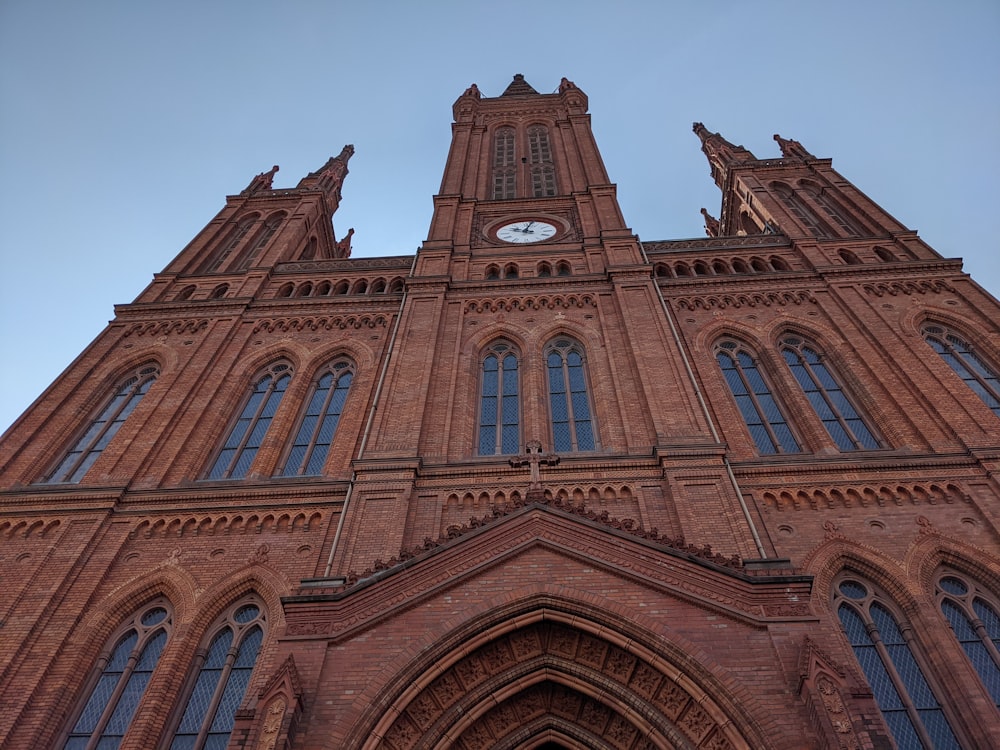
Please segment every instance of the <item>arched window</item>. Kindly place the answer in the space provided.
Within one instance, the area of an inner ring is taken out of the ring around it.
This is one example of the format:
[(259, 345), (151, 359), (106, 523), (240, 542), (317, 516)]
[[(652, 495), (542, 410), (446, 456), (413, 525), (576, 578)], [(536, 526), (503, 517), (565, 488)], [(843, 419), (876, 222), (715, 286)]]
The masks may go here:
[(535, 125), (527, 129), (533, 197), (546, 197), (556, 195), (556, 187), (555, 174), (547, 127), (540, 125)]
[(923, 330), (924, 339), (944, 360), (954, 371), (983, 401), (996, 415), (1000, 417), (1000, 378), (995, 370), (982, 359), (968, 342), (951, 331), (937, 325), (926, 325)]
[(570, 264), (565, 261), (559, 261), (556, 270), (557, 276), (571, 276), (571, 269)]
[(125, 380), (86, 430), (46, 479), (44, 483), (78, 483), (97, 459), (155, 381), (159, 373), (157, 366), (148, 365), (141, 368)]
[(791, 188), (781, 183), (772, 183), (771, 188), (792, 215), (802, 223), (814, 236), (822, 238), (830, 236), (830, 232), (819, 220)]
[(495, 265), (491, 265), (486, 268), (485, 275), (485, 280), (500, 280), (500, 270), (498, 266)]
[(225, 616), (210, 632), (207, 649), (199, 651), (191, 672), (197, 671), (197, 677), (191, 686), (183, 714), (173, 736), (171, 750), (210, 750), (227, 747), (237, 709), (243, 701), (263, 638), (266, 619), (262, 604), (254, 598), (243, 600), (230, 608)]
[(760, 454), (797, 453), (801, 447), (795, 439), (783, 414), (758, 368), (756, 358), (744, 347), (734, 340), (724, 340), (718, 344), (716, 356), (724, 377), (732, 393), (745, 424)]
[(505, 341), (496, 341), (487, 349), (482, 360), (481, 395), (478, 451), (480, 455), (515, 454), (519, 452), (520, 446), (519, 413), (518, 359), (516, 351), (511, 344)]
[(838, 225), (844, 234), (848, 236), (859, 236), (861, 233), (858, 228), (848, 216), (847, 212), (843, 210), (833, 198), (817, 185), (803, 180), (800, 184), (805, 190), (834, 223)]
[(566, 338), (559, 338), (550, 344), (546, 351), (549, 398), (554, 451), (595, 451), (595, 435), (588, 393), (583, 351), (579, 344)]
[(841, 259), (848, 265), (860, 265), (861, 261), (855, 253), (845, 249), (841, 249), (838, 253)]
[(873, 248), (877, 257), (881, 260), (885, 262), (892, 262), (896, 261), (896, 257), (892, 253), (892, 252), (880, 246), (876, 246)]
[(552, 270), (550, 265), (545, 262), (538, 263), (537, 272), (536, 276), (541, 277), (552, 277)]
[(300, 256), (300, 260), (306, 261), (315, 259), (317, 246), (317, 239), (312, 236), (307, 243)]
[(181, 301), (190, 299), (196, 290), (196, 285), (188, 285), (181, 290), (178, 294), (176, 298), (177, 301)]
[(348, 361), (337, 361), (320, 372), (315, 382), (293, 444), (282, 471), (281, 476), (294, 476), (301, 475), (314, 476), (320, 474), (333, 440), (353, 376), (353, 369)]
[(828, 433), (840, 450), (846, 451), (866, 449), (879, 449), (881, 445), (859, 414), (836, 379), (815, 348), (798, 337), (786, 336), (781, 343), (782, 355)]
[(510, 127), (501, 127), (496, 130), (494, 137), (493, 181), (493, 200), (512, 199), (516, 197), (515, 130)]
[(109, 647), (102, 653), (90, 685), (88, 698), (74, 721), (63, 748), (69, 750), (117, 748), (131, 725), (132, 719), (169, 636), (172, 622), (169, 604), (163, 599), (157, 599), (138, 611), (109, 641)]
[(268, 219), (236, 263), (233, 270), (238, 271), (246, 270), (257, 258), (261, 250), (265, 247), (276, 232), (284, 218), (284, 213), (278, 213)]
[(884, 719), (899, 748), (954, 749), (959, 750), (960, 746), (935, 694), (925, 676), (908, 639), (890, 610), (870, 585), (846, 576), (836, 585), (833, 605), (849, 642), (873, 692)]
[(291, 379), (291, 369), (287, 363), (281, 362), (273, 365), (258, 379), (251, 393), (208, 475), (208, 479), (236, 479), (245, 477), (263, 441), (264, 437)]
[(210, 294), (210, 299), (220, 299), (225, 297), (228, 292), (229, 288), (229, 284), (220, 284), (214, 288)]
[(517, 279), (519, 276), (519, 270), (516, 264), (511, 263), (507, 265), (504, 269), (504, 279)]
[(243, 239), (249, 232), (258, 217), (257, 215), (253, 215), (241, 220), (233, 229), (215, 256), (204, 271), (210, 273), (220, 270), (224, 263)]
[(995, 704), (1000, 708), (1000, 613), (1000, 608), (993, 597), (967, 577), (952, 571), (944, 571), (939, 574), (936, 584), (936, 595), (943, 614), (949, 623), (957, 639)]

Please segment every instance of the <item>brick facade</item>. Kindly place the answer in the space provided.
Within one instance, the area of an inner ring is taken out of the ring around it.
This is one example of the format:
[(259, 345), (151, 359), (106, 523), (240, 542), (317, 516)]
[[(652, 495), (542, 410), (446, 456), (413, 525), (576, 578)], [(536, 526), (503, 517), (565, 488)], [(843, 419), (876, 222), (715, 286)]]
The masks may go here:
[[(314, 750), (333, 748), (712, 748), (892, 748), (894, 735), (840, 622), (838, 608), (853, 584), (894, 617), (959, 747), (1000, 745), (998, 699), (970, 662), (943, 613), (944, 586), (971, 586), (980, 605), (1000, 612), (1000, 418), (927, 342), (931, 325), (959, 337), (994, 375), (1000, 366), (1000, 306), (951, 260), (944, 259), (801, 144), (777, 137), (782, 157), (759, 159), (697, 123), (695, 130), (723, 196), (720, 218), (706, 217), (707, 238), (642, 242), (626, 224), (589, 127), (587, 95), (565, 78), (557, 94), (538, 94), (519, 75), (501, 96), (485, 97), (473, 86), (454, 103), (453, 139), (427, 239), (415, 256), (350, 258), (349, 235), (332, 230), (352, 147), (289, 189), (273, 188), (274, 170), (256, 176), (100, 335), (3, 437), (0, 476), (0, 748), (64, 747), (121, 635), (144, 606), (164, 610), (166, 643), (121, 737), (120, 748), (169, 748), (213, 636), (241, 605), (257, 608), (264, 635), (227, 747)], [(484, 352), (499, 341), (517, 358), (517, 454), (538, 440), (551, 462), (536, 469), (479, 446), (486, 429)], [(318, 376), (337, 361), (353, 376), (320, 473), (286, 471)], [(549, 351), (560, 339), (581, 355), (585, 392), (570, 407), (593, 418), (593, 446), (555, 451)], [(768, 450), (738, 404), (717, 357), (740, 350), (775, 401), (764, 422), (784, 421), (796, 449)], [(264, 373), (290, 377), (278, 405), (230, 478), (208, 479)], [(98, 449), (86, 441), (116, 392), (136, 372), (155, 373), (155, 382)], [(842, 426), (802, 386), (789, 347), (815, 352)], [(555, 236), (542, 242), (503, 243), (495, 232), (518, 221), (552, 224)], [(67, 454), (82, 444), (96, 459), (74, 480), (59, 475)], [(917, 742), (945, 742), (921, 725)], [(509, 153), (497, 146), (499, 131), (511, 132)]]

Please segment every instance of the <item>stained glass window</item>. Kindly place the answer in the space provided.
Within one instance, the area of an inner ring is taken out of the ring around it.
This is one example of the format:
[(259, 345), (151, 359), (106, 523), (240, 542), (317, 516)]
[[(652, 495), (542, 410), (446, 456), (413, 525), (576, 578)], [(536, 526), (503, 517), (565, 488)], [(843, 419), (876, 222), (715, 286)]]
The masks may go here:
[(840, 581), (834, 597), (834, 604), (844, 632), (867, 679), (885, 721), (899, 748), (923, 748), (927, 750), (957, 750), (961, 747), (935, 694), (927, 680), (911, 647), (892, 612), (869, 584), (847, 578)]
[(46, 479), (46, 483), (75, 483), (80, 481), (110, 442), (127, 418), (135, 409), (158, 376), (158, 368), (154, 366), (145, 366), (126, 379), (98, 415), (90, 424), (88, 429), (75, 443), (55, 469)]
[(208, 479), (235, 479), (245, 477), (263, 441), (264, 437), (291, 379), (291, 369), (286, 363), (277, 363), (258, 379), (237, 421), (234, 425), (208, 475)]
[(323, 370), (315, 382), (293, 444), (282, 471), (281, 476), (312, 475), (320, 475), (334, 437), (353, 377), (351, 365), (345, 361), (338, 361)]
[(995, 704), (1000, 708), (1000, 610), (994, 597), (980, 587), (972, 580), (958, 573), (946, 571), (937, 579), (937, 597), (942, 612), (952, 629), (956, 638)]
[(171, 621), (169, 604), (160, 598), (140, 610), (111, 638), (112, 648), (101, 657), (98, 666), (100, 673), (70, 731), (63, 750), (81, 750), (96, 748), (100, 750), (116, 750), (123, 740), (169, 636)]
[(245, 695), (263, 638), (266, 620), (262, 605), (254, 599), (242, 601), (229, 609), (226, 615), (212, 630), (207, 650), (194, 667), (199, 671), (188, 694), (183, 714), (174, 732), (171, 750), (225, 750), (234, 725), (235, 714)]
[(717, 360), (745, 424), (760, 454), (795, 453), (801, 450), (793, 435), (786, 419), (770, 389), (760, 373), (756, 359), (745, 347), (735, 341), (725, 340), (718, 345)]
[(831, 438), (842, 451), (846, 451), (881, 448), (880, 443), (855, 408), (831, 370), (814, 347), (797, 337), (789, 336), (782, 341), (781, 347), (782, 354), (793, 374)]
[(927, 342), (955, 372), (983, 401), (996, 415), (1000, 417), (1000, 376), (973, 348), (968, 342), (954, 333), (937, 325), (928, 325), (922, 331)]
[(595, 432), (588, 393), (584, 359), (582, 349), (579, 344), (568, 339), (559, 338), (548, 347), (546, 355), (550, 412), (554, 451), (591, 451), (595, 449)]
[(479, 455), (516, 454), (520, 450), (518, 370), (518, 356), (512, 345), (504, 341), (498, 341), (489, 347), (482, 361), (480, 414), (479, 423), (478, 450)]

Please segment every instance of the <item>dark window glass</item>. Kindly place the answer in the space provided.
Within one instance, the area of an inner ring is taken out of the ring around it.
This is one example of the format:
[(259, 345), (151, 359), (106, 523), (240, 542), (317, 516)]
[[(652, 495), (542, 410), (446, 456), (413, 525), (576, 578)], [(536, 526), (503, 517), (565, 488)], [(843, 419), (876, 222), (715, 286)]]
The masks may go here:
[(595, 449), (595, 431), (591, 414), (584, 362), (580, 345), (568, 339), (558, 339), (548, 347), (546, 359), (548, 371), (549, 399), (554, 451), (591, 451)]
[(249, 232), (258, 217), (252, 216), (241, 221), (233, 229), (215, 256), (204, 271), (209, 273), (218, 271), (240, 243)]
[(136, 613), (114, 640), (115, 646), (102, 661), (101, 672), (70, 732), (64, 745), (65, 749), (94, 747), (99, 748), (118, 748), (130, 726), (138, 705), (151, 678), (167, 640), (171, 623), (169, 612), (163, 601), (159, 600)]
[(782, 202), (792, 215), (797, 219), (816, 237), (829, 237), (831, 233), (817, 218), (813, 212), (807, 207), (800, 197), (789, 187), (780, 183), (772, 183), (772, 188)]
[(970, 579), (965, 580), (954, 573), (947, 573), (938, 579), (937, 584), (940, 607), (955, 636), (994, 703), (1000, 708), (1000, 617), (992, 596), (978, 586)]
[(876, 593), (858, 581), (844, 580), (837, 587), (834, 603), (845, 634), (866, 677), (885, 720), (899, 748), (922, 748), (929, 750), (945, 748), (959, 750), (960, 746), (938, 701), (917, 661), (894, 616)]
[(209, 750), (226, 748), (234, 723), (235, 714), (244, 698), (263, 638), (266, 621), (261, 607), (254, 603), (241, 602), (231, 608), (217, 629), (203, 658), (179, 723), (174, 733), (171, 750)]
[(258, 380), (237, 421), (232, 428), (208, 476), (209, 479), (238, 479), (246, 476), (291, 379), (291, 374), (287, 364), (276, 364)]
[(259, 255), (261, 250), (265, 247), (276, 232), (284, 218), (284, 214), (279, 214), (268, 219), (264, 225), (240, 257), (239, 261), (235, 265), (234, 271), (243, 271), (250, 267)]
[(144, 367), (125, 381), (95, 419), (91, 423), (86, 432), (81, 436), (46, 480), (46, 483), (79, 482), (97, 459), (155, 381), (158, 374), (157, 367)]
[(515, 177), (516, 173), (515, 152), (515, 132), (513, 128), (503, 127), (496, 131), (494, 137), (493, 180), (493, 199), (512, 199), (516, 197), (516, 188)]
[(511, 345), (505, 342), (496, 342), (489, 349), (483, 360), (482, 370), (478, 449), (479, 455), (517, 454), (520, 446), (518, 376), (518, 359)]
[(307, 402), (307, 407), (281, 475), (288, 476), (320, 474), (332, 443), (354, 373), (347, 362), (336, 362), (319, 376), (313, 387), (313, 391)]
[(844, 451), (881, 448), (880, 444), (859, 414), (817, 351), (797, 337), (786, 337), (782, 342), (782, 355), (828, 433), (839, 448)]
[(939, 326), (934, 325), (924, 327), (923, 333), (926, 341), (970, 388), (977, 394), (996, 415), (1000, 417), (1000, 376), (964, 339)]
[(537, 125), (529, 128), (527, 132), (529, 149), (529, 159), (531, 166), (532, 191), (534, 197), (546, 197), (556, 195), (555, 169), (553, 163), (548, 131), (544, 126)]
[(733, 341), (722, 341), (717, 351), (717, 360), (742, 417), (760, 454), (791, 453), (799, 452), (800, 448), (791, 431), (785, 418), (769, 388), (759, 371), (755, 358), (741, 345)]

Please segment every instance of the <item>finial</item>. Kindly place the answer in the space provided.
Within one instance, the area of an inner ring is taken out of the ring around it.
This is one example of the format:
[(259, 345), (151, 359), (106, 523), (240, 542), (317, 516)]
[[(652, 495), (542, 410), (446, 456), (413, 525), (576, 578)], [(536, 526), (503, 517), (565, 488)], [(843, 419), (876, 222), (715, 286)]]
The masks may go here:
[(279, 169), (279, 165), (275, 165), (267, 172), (263, 172), (257, 175), (253, 178), (248, 186), (244, 191), (245, 194), (253, 194), (261, 190), (270, 190), (272, 186), (273, 177)]
[(720, 234), (720, 222), (709, 214), (706, 208), (702, 207), (700, 211), (704, 218), (705, 222), (705, 232), (708, 237), (718, 237)]
[(351, 249), (351, 239), (355, 231), (354, 228), (350, 228), (346, 236), (336, 243), (334, 257), (340, 259), (350, 257)]
[(773, 138), (778, 144), (783, 157), (788, 158), (802, 158), (807, 159), (816, 158), (804, 148), (801, 143), (795, 140), (782, 138), (779, 134), (774, 134)]

